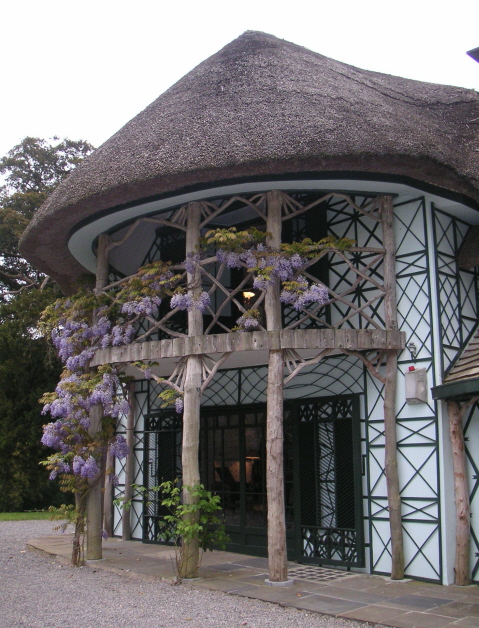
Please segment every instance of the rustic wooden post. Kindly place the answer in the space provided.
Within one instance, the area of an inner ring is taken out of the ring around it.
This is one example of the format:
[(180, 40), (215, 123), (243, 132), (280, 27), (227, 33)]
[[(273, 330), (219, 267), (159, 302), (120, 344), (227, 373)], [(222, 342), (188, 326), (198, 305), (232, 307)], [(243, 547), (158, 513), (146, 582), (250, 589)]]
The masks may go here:
[(106, 234), (100, 234), (98, 240), (96, 266), (96, 276), (95, 293), (99, 293), (108, 285), (109, 271), (109, 257), (108, 246), (110, 243), (110, 237)]
[(113, 537), (113, 510), (114, 486), (106, 472), (113, 469), (115, 464), (114, 458), (109, 450), (106, 452), (105, 467), (105, 478), (104, 483), (103, 506), (103, 528), (109, 537)]
[[(102, 479), (104, 475), (104, 462), (100, 468), (101, 477), (93, 479), (86, 498), (86, 509), (87, 531), (86, 538), (87, 542), (86, 557), (89, 560), (98, 560), (102, 558), (102, 540), (101, 536), (102, 522)], [(107, 248), (110, 240), (106, 234), (100, 234), (98, 242), (96, 280), (95, 292), (99, 292), (107, 285), (109, 269)], [(94, 405), (90, 411), (90, 422), (89, 433), (94, 439), (101, 430), (103, 414), (101, 405)]]
[[(273, 348), (269, 353), (267, 395), (266, 452), (266, 474), (268, 517), (268, 547), (269, 579), (271, 583), (287, 583), (287, 559), (284, 492), (283, 447), (283, 415), (284, 361), (283, 350)], [(268, 246), (279, 250), (281, 242), (281, 218), (282, 204), (281, 195), (276, 191), (267, 192), (267, 231), (271, 234), (266, 241)], [(265, 308), (267, 331), (279, 333), (282, 327), (282, 318), (278, 279), (266, 288)]]
[(71, 565), (78, 567), (83, 565), (84, 551), (83, 543), (84, 539), (86, 507), (84, 497), (85, 496), (75, 492), (75, 503), (76, 519), (75, 523), (74, 536), (72, 540), (72, 550)]
[[(101, 481), (102, 477), (100, 468), (100, 477), (88, 481), (90, 485), (86, 498), (86, 520), (87, 524), (86, 543), (86, 559), (91, 560), (98, 560), (102, 558), (102, 539), (101, 535), (102, 523), (102, 488)], [(101, 405), (96, 405), (91, 408), (89, 415), (90, 421), (89, 433), (94, 438), (101, 429), (103, 414)]]
[[(200, 483), (199, 464), (200, 399), (201, 395), (202, 360), (200, 355), (190, 355), (187, 359), (184, 393), (183, 426), (182, 457), (182, 479), (185, 487), (195, 487)], [(199, 547), (197, 538), (187, 542), (182, 541), (181, 561), (179, 567), (179, 578), (197, 578), (199, 562)], [(187, 205), (186, 253), (197, 253), (200, 241), (201, 204), (194, 202)], [(198, 336), (203, 334), (203, 316), (200, 310), (193, 308), (188, 314), (188, 336)], [(201, 292), (201, 270), (197, 267), (194, 274), (187, 273), (188, 292), (193, 298)], [(185, 504), (194, 503), (194, 499), (189, 491), (185, 488), (183, 492), (183, 500)]]
[[(386, 379), (384, 393), (385, 454), (385, 468), (391, 537), (391, 554), (392, 558), (391, 573), (391, 579), (396, 580), (404, 579), (404, 555), (401, 510), (401, 504), (397, 458), (396, 411), (397, 367), (397, 350), (388, 350), (386, 360)], [(395, 259), (394, 218), (392, 198), (386, 195), (382, 202), (383, 238), (383, 245), (386, 252), (384, 259), (384, 284), (385, 292), (384, 303), (386, 330), (397, 330), (398, 326), (397, 317)]]
[[(125, 465), (125, 482), (124, 497), (125, 503), (131, 503), (133, 496), (134, 468), (134, 457), (133, 453), (134, 447), (134, 430), (135, 408), (135, 382), (133, 381), (128, 384), (128, 395), (129, 409), (127, 417), (126, 430), (126, 441), (129, 451)], [(124, 508), (122, 512), (122, 540), (130, 540), (131, 536), (131, 511), (132, 505), (128, 508)]]
[(460, 403), (450, 400), (447, 404), (449, 423), (449, 431), (452, 449), (454, 480), (454, 489), (456, 513), (456, 540), (455, 563), (455, 585), (465, 586), (470, 584), (470, 509), (468, 480), (465, 447), (462, 422), (465, 410), (471, 404), (465, 404), (461, 407)]

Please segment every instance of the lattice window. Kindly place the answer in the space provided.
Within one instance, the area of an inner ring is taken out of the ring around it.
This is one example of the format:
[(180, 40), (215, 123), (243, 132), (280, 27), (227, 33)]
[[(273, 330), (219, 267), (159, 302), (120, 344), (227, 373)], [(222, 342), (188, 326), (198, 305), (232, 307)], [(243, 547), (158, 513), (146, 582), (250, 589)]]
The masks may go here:
[[(327, 208), (327, 231), (339, 238), (344, 237), (354, 240), (358, 247), (382, 248), (382, 226), (380, 221), (369, 218), (360, 212), (343, 199), (339, 200), (333, 197), (329, 200)], [(379, 293), (377, 286), (366, 279), (358, 280), (358, 276), (343, 259), (333, 256), (329, 257), (329, 286), (336, 293), (342, 294), (348, 291), (350, 299), (356, 306), (361, 307), (373, 298), (369, 314), (376, 321), (384, 328), (384, 315), (382, 307), (383, 295)], [(382, 256), (372, 252), (357, 251), (347, 256), (353, 266), (381, 284), (383, 280), (382, 269)], [(352, 310), (346, 303), (336, 302), (331, 305), (331, 319), (334, 326), (338, 325), (345, 317), (347, 326), (358, 329), (371, 327), (372, 323), (360, 315), (351, 316)], [(354, 197), (355, 203), (365, 209), (372, 200), (367, 197)]]
[[(144, 427), (144, 419), (147, 415), (149, 411), (149, 382), (145, 380), (140, 380), (135, 383), (135, 417), (133, 459), (134, 457), (133, 483), (137, 485), (142, 486), (144, 482), (144, 449), (145, 445), (144, 436), (145, 432)], [(140, 493), (136, 493), (133, 498), (130, 514), (131, 518), (131, 530), (132, 538), (141, 539), (143, 534), (143, 499)], [(121, 472), (119, 485), (115, 490), (115, 499), (123, 496), (125, 488), (123, 466), (121, 462), (116, 461), (116, 469)], [(114, 506), (114, 535), (121, 534), (122, 522), (122, 510), (121, 506)], [(124, 419), (118, 429), (118, 433), (125, 434), (125, 422)]]

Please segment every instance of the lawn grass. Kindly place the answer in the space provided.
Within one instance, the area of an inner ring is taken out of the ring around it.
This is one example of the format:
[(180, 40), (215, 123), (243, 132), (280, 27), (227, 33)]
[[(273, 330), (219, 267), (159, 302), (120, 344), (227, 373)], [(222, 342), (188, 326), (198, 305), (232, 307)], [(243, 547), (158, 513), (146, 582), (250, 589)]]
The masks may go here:
[(35, 512), (25, 512), (3, 513), (0, 512), (0, 521), (9, 521), (32, 520), (48, 520), (50, 516), (50, 513), (46, 511), (37, 511)]

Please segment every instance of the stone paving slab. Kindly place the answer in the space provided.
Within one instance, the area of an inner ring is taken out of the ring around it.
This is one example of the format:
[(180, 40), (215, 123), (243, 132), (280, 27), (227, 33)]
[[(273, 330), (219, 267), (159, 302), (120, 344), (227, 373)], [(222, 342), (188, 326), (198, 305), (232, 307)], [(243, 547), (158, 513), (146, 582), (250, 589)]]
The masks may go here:
[[(279, 588), (265, 585), (267, 576), (267, 559), (218, 551), (204, 555), (199, 580), (183, 581), (187, 586), (216, 590), (308, 611), (397, 628), (479, 628), (479, 587), (474, 585), (469, 587), (444, 586), (410, 580), (398, 582), (384, 577), (361, 574), (350, 574), (346, 577), (317, 578), (313, 581), (295, 577), (293, 586)], [(152, 544), (146, 544), (136, 541), (124, 541), (115, 538), (104, 542), (102, 561), (87, 561), (87, 566), (149, 581), (175, 579), (174, 548)], [(56, 561), (65, 563), (70, 561), (72, 535), (56, 535), (30, 540), (27, 545), (28, 549), (56, 557)], [(290, 563), (290, 567), (297, 567), (296, 563)]]

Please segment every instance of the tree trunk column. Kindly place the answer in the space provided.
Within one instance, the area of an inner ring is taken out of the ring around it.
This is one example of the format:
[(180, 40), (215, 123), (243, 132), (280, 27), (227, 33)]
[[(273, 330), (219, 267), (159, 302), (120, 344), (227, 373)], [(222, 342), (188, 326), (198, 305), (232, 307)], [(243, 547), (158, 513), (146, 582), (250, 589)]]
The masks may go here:
[(460, 404), (454, 401), (447, 401), (449, 424), (449, 431), (452, 448), (454, 479), (454, 488), (456, 512), (456, 542), (455, 565), (455, 584), (461, 586), (470, 585), (470, 509), (468, 480), (465, 447), (462, 422), (464, 412)]
[(129, 451), (125, 465), (125, 482), (124, 499), (126, 504), (130, 504), (129, 508), (124, 508), (122, 512), (122, 540), (130, 540), (131, 536), (131, 512), (132, 508), (131, 501), (133, 497), (134, 465), (134, 457), (133, 453), (134, 447), (134, 434), (135, 412), (135, 382), (128, 383), (128, 395), (129, 409), (127, 417), (126, 432), (126, 441)]
[[(201, 395), (202, 356), (190, 355), (187, 360), (185, 385), (184, 390), (183, 427), (182, 456), (182, 474), (183, 484), (187, 487), (194, 487), (200, 483), (199, 464), (200, 399)], [(201, 203), (188, 203), (187, 212), (186, 253), (198, 253), (200, 240)], [(179, 576), (183, 578), (197, 578), (199, 562), (199, 547), (197, 539), (193, 539), (187, 543), (182, 542), (182, 559), (179, 568)], [(188, 336), (194, 336), (203, 335), (203, 316), (200, 310), (193, 308), (188, 314)], [(187, 273), (188, 292), (194, 299), (201, 291), (201, 273), (198, 267), (194, 274)], [(194, 503), (194, 499), (188, 490), (183, 489), (183, 499), (185, 504)]]
[(105, 477), (104, 482), (103, 505), (103, 528), (108, 536), (109, 537), (113, 537), (113, 509), (114, 489), (114, 485), (110, 480), (110, 475), (106, 472), (110, 471), (114, 472), (115, 460), (108, 449), (106, 456), (105, 463)]
[[(399, 580), (404, 578), (404, 555), (401, 513), (401, 504), (397, 458), (396, 409), (397, 374), (397, 350), (389, 350), (387, 354), (386, 369), (386, 380), (384, 392), (385, 457), (385, 468), (388, 504), (390, 522), (392, 563), (391, 568), (391, 579)], [(383, 244), (386, 251), (384, 261), (384, 283), (385, 293), (384, 302), (386, 330), (398, 330), (397, 316), (396, 289), (394, 221), (393, 205), (391, 197), (384, 197), (382, 204), (383, 236)]]
[[(283, 406), (284, 358), (282, 350), (270, 350), (269, 355), (267, 396), (266, 451), (266, 474), (268, 517), (268, 545), (269, 579), (271, 583), (287, 583), (287, 562), (286, 539), (283, 460)], [(267, 246), (280, 250), (282, 221), (281, 219), (282, 203), (281, 196), (276, 190), (267, 193), (267, 231), (272, 235), (268, 237)], [(282, 327), (282, 318), (278, 279), (267, 288), (265, 298), (266, 325), (268, 331), (280, 331)]]
[[(89, 560), (98, 560), (102, 558), (102, 542), (101, 533), (103, 518), (102, 508), (103, 504), (102, 485), (102, 478), (104, 484), (104, 460), (100, 465), (100, 477), (94, 479), (91, 483), (86, 499), (86, 511), (87, 529), (86, 540), (87, 544), (86, 557)], [(107, 248), (110, 241), (109, 237), (105, 234), (101, 234), (99, 238), (97, 252), (97, 261), (95, 293), (100, 292), (108, 283), (109, 264), (108, 259), (108, 252)], [(102, 423), (103, 413), (101, 405), (96, 405), (90, 409), (90, 422), (89, 433), (94, 439), (102, 428)], [(111, 499), (110, 500), (109, 507), (105, 498), (105, 505), (111, 509)]]
[[(101, 535), (102, 523), (102, 502), (101, 469), (99, 477), (89, 481), (91, 484), (86, 497), (86, 514), (87, 530), (86, 539), (87, 543), (86, 554), (86, 560), (98, 560), (102, 558), (102, 539)], [(102, 428), (102, 406), (96, 405), (91, 408), (89, 415), (90, 421), (89, 433), (94, 438)]]

